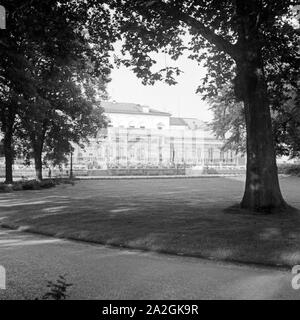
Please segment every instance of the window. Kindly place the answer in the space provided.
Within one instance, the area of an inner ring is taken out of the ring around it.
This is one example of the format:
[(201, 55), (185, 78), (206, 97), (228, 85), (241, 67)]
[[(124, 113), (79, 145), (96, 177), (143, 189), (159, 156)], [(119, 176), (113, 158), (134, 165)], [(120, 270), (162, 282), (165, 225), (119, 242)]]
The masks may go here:
[(133, 121), (130, 121), (129, 124), (129, 128), (135, 128), (135, 125)]
[(213, 162), (213, 158), (214, 150), (213, 148), (209, 148), (208, 151), (209, 157), (209, 161), (212, 162)]
[(164, 124), (160, 122), (160, 123), (157, 124), (157, 128), (160, 130), (164, 128)]
[(140, 122), (138, 126), (140, 127), (138, 128), (145, 129), (146, 127), (146, 126), (144, 122)]
[(224, 162), (225, 162), (224, 153), (224, 151), (220, 150), (220, 160)]

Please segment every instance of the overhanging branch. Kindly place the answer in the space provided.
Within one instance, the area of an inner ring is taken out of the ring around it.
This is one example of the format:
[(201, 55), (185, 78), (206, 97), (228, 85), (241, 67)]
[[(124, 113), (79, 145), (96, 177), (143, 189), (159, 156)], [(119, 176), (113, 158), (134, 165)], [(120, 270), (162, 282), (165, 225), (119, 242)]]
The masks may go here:
[(207, 27), (205, 25), (194, 18), (182, 12), (178, 13), (177, 17), (183, 22), (196, 30), (203, 37), (209, 42), (214, 45), (221, 51), (223, 51), (229, 55), (234, 59), (237, 57), (237, 51), (235, 45), (232, 44), (227, 40), (221, 36), (217, 35), (214, 31)]
[(188, 14), (178, 10), (178, 9), (169, 5), (163, 1), (159, 0), (154, 0), (152, 1), (146, 1), (147, 7), (154, 9), (155, 5), (159, 4), (160, 9), (163, 9), (167, 14), (176, 19), (178, 19), (187, 25), (193, 28), (210, 43), (216, 46), (219, 50), (224, 52), (231, 56), (235, 60), (238, 56), (237, 49), (235, 45), (232, 44), (227, 40), (221, 36), (216, 34), (213, 30), (206, 26), (202, 23)]

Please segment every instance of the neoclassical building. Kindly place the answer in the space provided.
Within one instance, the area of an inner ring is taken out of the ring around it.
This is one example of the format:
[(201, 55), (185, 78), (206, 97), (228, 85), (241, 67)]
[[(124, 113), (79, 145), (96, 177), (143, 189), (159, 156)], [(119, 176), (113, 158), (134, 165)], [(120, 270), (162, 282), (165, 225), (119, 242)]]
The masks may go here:
[(200, 166), (245, 166), (245, 159), (232, 151), (223, 152), (221, 149), (223, 142), (215, 137), (208, 127), (203, 121), (192, 118), (184, 118), (172, 117), (171, 114), (153, 109), (147, 106), (131, 103), (101, 102), (106, 115), (110, 121), (108, 128), (100, 131), (96, 139), (91, 140), (90, 144), (83, 149), (76, 145), (73, 155), (73, 160), (74, 168), (85, 169), (126, 168), (151, 167), (166, 167), (183, 166), (187, 167)]

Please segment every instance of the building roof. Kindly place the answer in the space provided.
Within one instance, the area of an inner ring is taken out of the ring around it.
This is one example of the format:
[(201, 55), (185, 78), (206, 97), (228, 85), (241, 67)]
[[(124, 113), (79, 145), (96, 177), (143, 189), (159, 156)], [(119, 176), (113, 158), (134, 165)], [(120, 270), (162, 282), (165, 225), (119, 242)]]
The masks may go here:
[(185, 123), (186, 123), (189, 128), (189, 129), (193, 130), (200, 129), (204, 130), (208, 130), (208, 126), (207, 125), (204, 121), (194, 118), (184, 118)]
[(102, 100), (101, 105), (104, 109), (106, 113), (113, 113), (134, 114), (155, 115), (164, 116), (168, 116), (169, 118), (170, 114), (168, 113), (159, 111), (151, 108), (147, 106), (139, 105), (141, 104), (129, 103), (123, 103), (113, 102), (103, 101)]
[(173, 126), (181, 126), (186, 127), (192, 130), (200, 129), (204, 130), (208, 130), (206, 123), (198, 119), (194, 118), (185, 118), (171, 117), (170, 120), (170, 125)]
[(173, 126), (185, 126), (183, 127), (187, 126), (183, 118), (173, 117), (171, 117), (170, 120), (170, 125)]

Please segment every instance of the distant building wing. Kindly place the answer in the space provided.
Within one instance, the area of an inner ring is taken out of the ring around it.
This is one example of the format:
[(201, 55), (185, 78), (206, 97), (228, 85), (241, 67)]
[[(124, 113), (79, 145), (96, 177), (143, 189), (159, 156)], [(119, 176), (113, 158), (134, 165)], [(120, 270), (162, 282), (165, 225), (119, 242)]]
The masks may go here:
[(181, 126), (186, 127), (187, 125), (183, 118), (173, 117), (171, 117), (170, 120), (170, 125), (173, 126)]
[(184, 121), (187, 125), (189, 129), (194, 130), (200, 129), (203, 130), (209, 130), (208, 126), (207, 125), (204, 121), (194, 118), (183, 118)]
[(180, 126), (185, 127), (191, 130), (195, 130), (199, 129), (204, 130), (209, 130), (208, 126), (207, 125), (204, 121), (194, 118), (187, 118), (171, 117), (170, 120), (170, 126)]
[(106, 113), (116, 113), (137, 114), (144, 114), (153, 115), (166, 116), (170, 117), (170, 114), (166, 112), (162, 112), (139, 104), (131, 103), (125, 103), (111, 102), (103, 101), (102, 100), (101, 105), (104, 109)]

